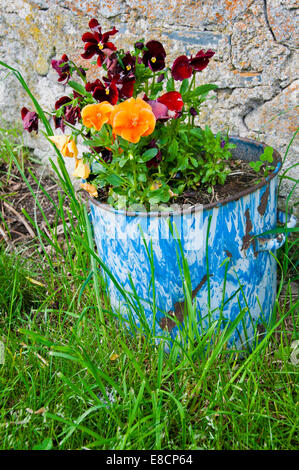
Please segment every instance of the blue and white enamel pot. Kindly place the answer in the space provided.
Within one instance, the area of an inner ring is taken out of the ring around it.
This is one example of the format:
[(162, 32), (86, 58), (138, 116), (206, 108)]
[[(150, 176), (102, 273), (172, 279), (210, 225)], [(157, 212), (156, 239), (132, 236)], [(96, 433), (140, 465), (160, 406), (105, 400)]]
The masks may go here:
[[(189, 267), (193, 303), (196, 307), (198, 328), (202, 331), (212, 322), (220, 318), (226, 322), (232, 322), (243, 310), (244, 314), (228, 344), (242, 349), (251, 345), (258, 325), (264, 325), (265, 329), (269, 323), (276, 296), (277, 272), (276, 250), (284, 244), (286, 236), (282, 233), (265, 237), (260, 235), (277, 227), (277, 222), (285, 223), (285, 214), (277, 209), (277, 187), (278, 173), (281, 167), (281, 157), (275, 149), (273, 153), (275, 169), (269, 176), (253, 186), (220, 202), (190, 207), (180, 207), (158, 212), (119, 211), (90, 197), (90, 209), (95, 239), (99, 256), (110, 272), (112, 276), (105, 274), (113, 311), (120, 312), (123, 318), (133, 317), (138, 327), (140, 320), (137, 310), (132, 309), (115, 284), (112, 277), (129, 293), (135, 291), (142, 304), (146, 321), (157, 337), (164, 336), (166, 331), (174, 338), (180, 337), (180, 332), (188, 314), (184, 305), (184, 283), (181, 274), (178, 241), (180, 237), (181, 249)], [(232, 152), (234, 158), (250, 161), (258, 160), (266, 144), (233, 136), (231, 140), (237, 146)], [(290, 215), (286, 227), (295, 227), (296, 219)], [(171, 235), (170, 224), (176, 227), (176, 235)], [(149, 248), (152, 239), (152, 252)]]

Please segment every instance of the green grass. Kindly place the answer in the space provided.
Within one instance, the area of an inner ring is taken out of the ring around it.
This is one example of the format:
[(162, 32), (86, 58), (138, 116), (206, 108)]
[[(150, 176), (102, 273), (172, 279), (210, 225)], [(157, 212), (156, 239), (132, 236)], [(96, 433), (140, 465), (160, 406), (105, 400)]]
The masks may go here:
[[(0, 247), (0, 338), (5, 344), (5, 362), (0, 368), (0, 449), (173, 449), (298, 449), (298, 366), (290, 360), (293, 342), (298, 338), (298, 300), (291, 287), (298, 278), (298, 240), (290, 241), (279, 253), (280, 296), (276, 303), (276, 320), (271, 331), (251, 353), (230, 353), (225, 347), (231, 331), (220, 333), (213, 324), (206, 336), (183, 352), (178, 345), (167, 355), (162, 346), (153, 346), (150, 335), (145, 336), (141, 330), (130, 336), (117, 316), (111, 312), (102, 280), (97, 269), (98, 262), (86, 211), (76, 198), (60, 160), (61, 185), (70, 203), (65, 205), (65, 196), (59, 196), (59, 204), (52, 203), (56, 215), (54, 226), (50, 226), (45, 215), (46, 231), (27, 215), (37, 235), (30, 245), (20, 245), (13, 250), (4, 241)], [(6, 144), (11, 138), (3, 133), (5, 143), (5, 161), (12, 169), (15, 164), (21, 177), (26, 180), (22, 159), (16, 158), (14, 147)], [(44, 212), (28, 181), (33, 204)], [(64, 228), (64, 239), (58, 236), (56, 227), (62, 223)], [(193, 308), (185, 285), (189, 314)], [(216, 335), (217, 341), (214, 347), (205, 347)]]

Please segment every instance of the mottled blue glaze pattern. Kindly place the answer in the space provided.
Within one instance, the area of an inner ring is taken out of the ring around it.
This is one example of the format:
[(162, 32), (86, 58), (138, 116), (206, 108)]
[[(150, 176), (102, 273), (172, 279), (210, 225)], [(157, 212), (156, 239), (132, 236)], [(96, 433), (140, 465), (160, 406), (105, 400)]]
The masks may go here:
[[(203, 328), (208, 325), (208, 300), (207, 259), (209, 268), (210, 296), (210, 310), (214, 320), (219, 318), (222, 301), (225, 266), (224, 259), (230, 259), (226, 278), (225, 301), (234, 296), (231, 300), (224, 305), (222, 317), (230, 321), (234, 320), (242, 309), (247, 309), (243, 322), (239, 325), (230, 340), (230, 346), (234, 343), (236, 347), (242, 348), (246, 342), (249, 346), (258, 322), (268, 323), (275, 300), (277, 269), (275, 258), (270, 253), (271, 248), (274, 255), (279, 241), (274, 237), (260, 240), (251, 238), (277, 226), (277, 174), (281, 162), (277, 162), (275, 174), (268, 182), (248, 194), (214, 207), (198, 207), (195, 211), (179, 214), (145, 216), (145, 214), (128, 215), (123, 211), (118, 211), (95, 202), (90, 201), (91, 218), (99, 256), (125, 290), (132, 293), (129, 277), (131, 275), (136, 291), (143, 304), (148, 324), (152, 327), (155, 314), (155, 331), (156, 335), (163, 335), (165, 331), (165, 313), (171, 314), (177, 302), (184, 301), (183, 283), (179, 267), (177, 253), (179, 249), (177, 241), (169, 232), (169, 221), (177, 227), (185, 257), (188, 263), (193, 291), (198, 288), (194, 295), (199, 321)], [(261, 144), (234, 138), (240, 158), (255, 160), (261, 153)], [(129, 308), (111, 279), (107, 275), (107, 282), (112, 308), (127, 318)], [(156, 302), (157, 310), (154, 315), (152, 306), (153, 296), (151, 266), (141, 234), (140, 226), (144, 235), (148, 248), (152, 241)], [(175, 338), (179, 330), (176, 325), (168, 326), (172, 337)], [(208, 259), (206, 250), (207, 234), (209, 219), (211, 217), (208, 241)], [(135, 322), (139, 325), (139, 318), (135, 314)], [(256, 155), (252, 157), (253, 148)]]

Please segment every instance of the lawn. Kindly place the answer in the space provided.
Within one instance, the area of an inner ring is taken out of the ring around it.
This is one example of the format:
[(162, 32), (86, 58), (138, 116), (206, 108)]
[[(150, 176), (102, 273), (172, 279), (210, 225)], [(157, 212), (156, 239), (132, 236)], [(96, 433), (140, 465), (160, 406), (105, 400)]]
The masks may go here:
[(140, 329), (133, 334), (128, 334), (119, 316), (111, 312), (100, 271), (84, 201), (79, 202), (80, 194), (75, 194), (63, 166), (55, 167), (61, 179), (40, 176), (39, 166), (21, 144), (19, 132), (2, 130), (0, 140), (0, 283), (0, 334), (2, 357), (0, 364), (0, 449), (147, 449), (272, 450), (298, 449), (298, 354), (296, 350), (298, 316), (298, 240), (292, 232), (288, 242), (278, 253), (278, 292), (272, 323), (267, 334), (251, 351), (230, 351), (226, 347), (230, 331), (220, 332), (213, 326), (200, 341), (191, 342), (186, 350), (178, 345), (166, 354), (162, 343), (155, 345), (151, 336)]

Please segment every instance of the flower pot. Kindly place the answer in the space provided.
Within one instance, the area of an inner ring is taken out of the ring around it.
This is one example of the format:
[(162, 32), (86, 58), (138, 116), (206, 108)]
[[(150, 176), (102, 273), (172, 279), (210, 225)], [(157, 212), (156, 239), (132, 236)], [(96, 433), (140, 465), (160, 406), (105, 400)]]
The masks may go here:
[[(179, 207), (173, 211), (143, 213), (118, 210), (90, 198), (91, 218), (99, 256), (115, 278), (123, 287), (125, 291), (132, 292), (132, 283), (143, 306), (148, 325), (155, 330), (156, 337), (170, 331), (171, 338), (176, 338), (186, 318), (184, 311), (184, 288), (179, 264), (180, 254), (177, 237), (179, 237), (183, 254), (188, 263), (191, 281), (192, 299), (196, 302), (198, 327), (202, 332), (211, 322), (220, 318), (223, 323), (232, 322), (241, 311), (245, 314), (230, 338), (229, 346), (235, 345), (238, 349), (251, 345), (258, 325), (262, 324), (267, 328), (275, 300), (277, 279), (277, 263), (273, 253), (285, 242), (285, 234), (262, 237), (257, 235), (275, 228), (278, 219), (284, 223), (284, 214), (277, 211), (277, 176), (281, 166), (281, 157), (275, 150), (273, 154), (275, 169), (265, 180), (225, 200), (207, 205), (196, 205), (191, 208)], [(265, 146), (261, 143), (237, 137), (231, 137), (231, 141), (237, 145), (232, 154), (234, 158), (250, 161), (257, 161)], [(127, 319), (131, 315), (139, 326), (140, 318), (133, 309), (129, 315), (128, 301), (122, 295), (111, 278), (106, 274), (112, 309)], [(176, 226), (178, 234), (170, 235), (169, 223)], [(152, 264), (147, 254), (152, 239)], [(294, 226), (296, 220), (290, 216), (288, 227)], [(156, 296), (153, 308), (153, 292)], [(154, 292), (152, 279), (154, 269)], [(145, 244), (141, 233), (140, 226), (144, 235)]]

